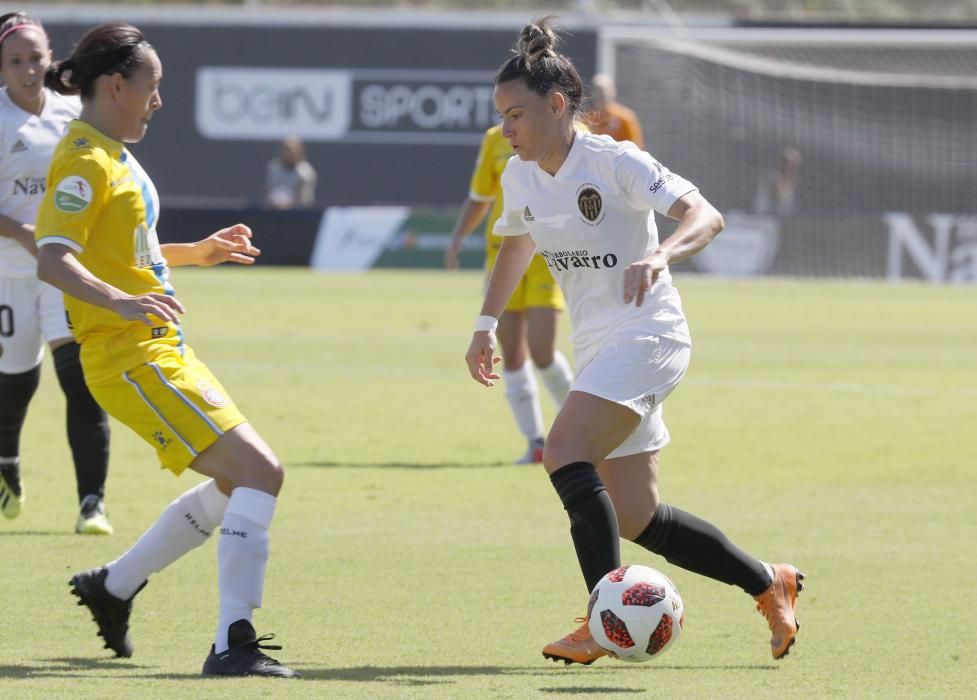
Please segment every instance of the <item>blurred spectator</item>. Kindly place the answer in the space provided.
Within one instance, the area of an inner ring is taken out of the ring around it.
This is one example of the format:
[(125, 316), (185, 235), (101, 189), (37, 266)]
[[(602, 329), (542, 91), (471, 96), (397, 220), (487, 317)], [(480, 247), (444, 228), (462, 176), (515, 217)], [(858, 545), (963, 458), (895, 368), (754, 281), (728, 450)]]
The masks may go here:
[(589, 116), (589, 126), (594, 134), (606, 134), (618, 141), (629, 140), (643, 150), (645, 146), (641, 126), (634, 111), (616, 102), (616, 89), (614, 81), (611, 77), (605, 74), (595, 74), (592, 79), (592, 102), (593, 110)]
[(795, 200), (796, 180), (801, 158), (800, 152), (796, 147), (786, 146), (781, 153), (776, 168), (769, 168), (761, 173), (753, 205), (753, 214), (770, 214), (780, 216), (786, 216), (794, 213), (796, 204)]
[(277, 209), (288, 209), (298, 207), (310, 207), (314, 204), (317, 174), (312, 165), (305, 160), (305, 151), (302, 141), (291, 135), (282, 142), (278, 156), (269, 161), (266, 172), (265, 205)]

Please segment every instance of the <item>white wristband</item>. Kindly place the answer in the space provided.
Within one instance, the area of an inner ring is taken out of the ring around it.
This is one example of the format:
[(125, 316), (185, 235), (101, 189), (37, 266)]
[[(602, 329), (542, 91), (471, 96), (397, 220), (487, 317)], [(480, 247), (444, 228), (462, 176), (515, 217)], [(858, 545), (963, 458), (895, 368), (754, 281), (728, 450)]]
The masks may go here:
[(486, 315), (480, 315), (476, 320), (474, 326), (474, 332), (486, 331), (494, 333), (498, 325), (498, 319), (494, 317)]

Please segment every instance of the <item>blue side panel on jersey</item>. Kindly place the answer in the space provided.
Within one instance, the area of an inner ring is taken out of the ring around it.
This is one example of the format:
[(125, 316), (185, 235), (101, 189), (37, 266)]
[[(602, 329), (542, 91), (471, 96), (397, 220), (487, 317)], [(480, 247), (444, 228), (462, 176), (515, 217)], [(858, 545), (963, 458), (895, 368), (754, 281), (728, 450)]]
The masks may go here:
[[(158, 219), (158, 213), (151, 193), (149, 189), (148, 177), (137, 162), (133, 159), (128, 163), (129, 170), (135, 181), (139, 186), (146, 213), (146, 225), (149, 230), (154, 230)], [(169, 281), (169, 270), (165, 264), (160, 263), (152, 266), (152, 271), (163, 288), (166, 295), (175, 296), (175, 290)], [(185, 341), (182, 329), (177, 325), (178, 349), (182, 357), (185, 352)], [(128, 162), (125, 152), (122, 158)]]

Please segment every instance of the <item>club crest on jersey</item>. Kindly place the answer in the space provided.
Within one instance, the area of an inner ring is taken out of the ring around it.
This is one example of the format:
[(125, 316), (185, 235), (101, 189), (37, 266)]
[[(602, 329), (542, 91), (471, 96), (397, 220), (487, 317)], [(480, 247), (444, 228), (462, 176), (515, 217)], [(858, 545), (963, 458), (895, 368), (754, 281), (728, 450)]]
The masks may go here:
[(92, 200), (92, 189), (87, 180), (79, 176), (68, 176), (60, 181), (55, 189), (54, 202), (57, 209), (66, 213), (77, 213), (86, 209)]
[(603, 206), (602, 197), (599, 190), (596, 185), (586, 183), (577, 189), (577, 200), (578, 208), (586, 224), (595, 226), (599, 224), (603, 218), (604, 213)]
[(201, 394), (202, 398), (210, 405), (219, 408), (226, 406), (229, 400), (217, 389), (204, 379), (197, 382), (197, 387)]

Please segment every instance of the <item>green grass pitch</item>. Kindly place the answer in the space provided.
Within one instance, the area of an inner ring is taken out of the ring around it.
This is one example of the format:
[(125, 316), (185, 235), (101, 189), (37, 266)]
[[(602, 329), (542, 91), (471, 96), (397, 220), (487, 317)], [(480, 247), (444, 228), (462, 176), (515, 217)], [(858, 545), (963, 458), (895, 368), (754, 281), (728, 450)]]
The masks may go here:
[(725, 281), (678, 277), (695, 343), (691, 371), (664, 409), (673, 438), (662, 459), (662, 498), (716, 522), (737, 544), (765, 559), (792, 561), (808, 574), (798, 644), (783, 663), (770, 659), (767, 627), (745, 593), (684, 572), (626, 543), (623, 559), (661, 568), (675, 581), (686, 602), (687, 624), (679, 644), (656, 662), (632, 666), (604, 658), (589, 668), (559, 666), (541, 658), (541, 645), (570, 631), (587, 604), (562, 509), (542, 469), (508, 465), (523, 448), (499, 387), (487, 391), (468, 379), (463, 359), (483, 283), (476, 273), (396, 272), (343, 275), (260, 269), (173, 272), (189, 341), (286, 464), (286, 482), (275, 520), (264, 608), (255, 614), (259, 633), (276, 632), (285, 650), (273, 654), (304, 673), (304, 681), (202, 680), (197, 676), (212, 639), (217, 597), (215, 543), (208, 543), (153, 579), (137, 600), (132, 622), (135, 656), (121, 661), (102, 649), (86, 611), (75, 606), (66, 582), (73, 571), (107, 562), (131, 544), (170, 500), (199, 479), (160, 472), (148, 447), (115, 423), (107, 505), (117, 534), (103, 540), (74, 536), (74, 478), (64, 435), (63, 403), (49, 359), (28, 419), (22, 453), (28, 501), (20, 519), (0, 522), (0, 578), (3, 594), (0, 641), (0, 692), (4, 698), (559, 698), (974, 697), (977, 642), (977, 296), (973, 287), (890, 286), (865, 282)]

